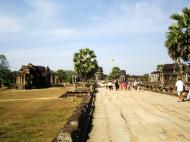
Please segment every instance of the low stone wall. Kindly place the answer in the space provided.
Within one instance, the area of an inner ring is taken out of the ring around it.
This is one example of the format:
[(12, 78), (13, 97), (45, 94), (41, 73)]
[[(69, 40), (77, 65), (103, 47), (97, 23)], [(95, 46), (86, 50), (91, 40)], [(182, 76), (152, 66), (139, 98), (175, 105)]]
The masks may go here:
[[(173, 95), (177, 95), (175, 84), (166, 84), (156, 83), (148, 82), (144, 82), (141, 84), (141, 88), (144, 90), (147, 90), (161, 93)], [(184, 96), (186, 96), (188, 92), (188, 88), (186, 88), (183, 93)]]
[(68, 92), (62, 95), (61, 97), (82, 97), (83, 99), (80, 105), (76, 107), (76, 109), (70, 117), (63, 128), (61, 129), (57, 135), (52, 141), (53, 142), (85, 142), (87, 138), (88, 132), (90, 127), (92, 116), (94, 109), (94, 103), (95, 97), (94, 93), (90, 93), (83, 91), (85, 92), (79, 91), (75, 91), (77, 92)]
[(90, 96), (91, 93), (86, 91), (67, 91), (67, 92), (59, 97), (59, 98), (66, 97), (76, 97), (83, 98), (85, 96)]

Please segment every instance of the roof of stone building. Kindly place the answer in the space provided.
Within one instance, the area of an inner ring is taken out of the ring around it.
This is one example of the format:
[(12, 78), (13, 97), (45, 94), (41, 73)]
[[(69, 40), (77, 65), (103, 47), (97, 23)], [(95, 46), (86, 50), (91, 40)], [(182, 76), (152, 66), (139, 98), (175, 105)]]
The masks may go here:
[(171, 70), (169, 69), (173, 70), (176, 66), (176, 64), (165, 64), (162, 66), (162, 70)]
[(151, 72), (151, 74), (157, 74), (161, 72), (158, 71), (155, 71)]
[(121, 75), (122, 74), (126, 74), (126, 71), (124, 70), (120, 70)]
[(39, 71), (43, 71), (42, 72), (46, 70), (47, 69), (43, 66), (34, 66), (34, 69)]
[(137, 75), (130, 75), (127, 77), (132, 78), (138, 78), (142, 76)]
[[(172, 70), (176, 68), (177, 69), (179, 69), (179, 66), (176, 64), (164, 64), (162, 70), (163, 71), (168, 70)], [(190, 73), (190, 65), (182, 64), (181, 64), (183, 68), (183, 71), (189, 73)]]
[(48, 66), (47, 68), (43, 66), (36, 66), (30, 63), (27, 65), (22, 65), (22, 66), (19, 71), (20, 74), (24, 74), (29, 73), (30, 70), (32, 69), (37, 72), (43, 72), (47, 70), (48, 68), (49, 70)]

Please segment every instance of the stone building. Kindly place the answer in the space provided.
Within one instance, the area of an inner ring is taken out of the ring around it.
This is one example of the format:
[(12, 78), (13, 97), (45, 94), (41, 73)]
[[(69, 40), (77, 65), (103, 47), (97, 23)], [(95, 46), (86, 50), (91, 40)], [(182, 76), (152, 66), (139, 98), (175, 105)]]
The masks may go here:
[(157, 71), (152, 72), (150, 75), (149, 81), (152, 82), (159, 82), (163, 84), (169, 83), (173, 83), (176, 82), (176, 81), (179, 76), (185, 83), (190, 83), (190, 66), (180, 63), (181, 64), (169, 64), (159, 65), (159, 69), (158, 67)]
[(120, 70), (119, 81), (126, 81), (127, 79), (126, 71), (124, 70)]
[(42, 88), (50, 87), (51, 86), (59, 83), (58, 78), (58, 76), (53, 72), (48, 68), (50, 67), (38, 66), (32, 65), (30, 62), (29, 64), (25, 66), (23, 65), (20, 69), (16, 77), (16, 83), (15, 83), (17, 88), (22, 89)]
[(127, 78), (128, 82), (140, 81), (141, 80), (141, 76), (135, 75), (127, 75)]
[(152, 82), (159, 82), (160, 80), (160, 72), (158, 71), (155, 71), (151, 72), (151, 73), (149, 77), (149, 81)]
[(57, 86), (61, 84), (62, 83), (59, 78), (56, 72), (55, 72), (51, 70), (50, 73), (50, 86)]

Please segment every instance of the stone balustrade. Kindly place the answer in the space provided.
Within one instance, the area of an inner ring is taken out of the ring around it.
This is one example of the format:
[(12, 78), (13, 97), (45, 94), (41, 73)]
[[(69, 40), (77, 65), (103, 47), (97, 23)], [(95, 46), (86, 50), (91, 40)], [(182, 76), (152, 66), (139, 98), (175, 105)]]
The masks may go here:
[(82, 142), (86, 141), (86, 140), (90, 126), (93, 112), (94, 110), (94, 103), (95, 97), (94, 93), (90, 93), (86, 91), (74, 91), (72, 92), (68, 92), (62, 95), (61, 97), (82, 97), (83, 99), (80, 105), (76, 107), (75, 111), (73, 113), (67, 121), (65, 125), (59, 132), (56, 137), (51, 141), (54, 142)]
[[(163, 84), (158, 82), (144, 82), (141, 84), (141, 88), (144, 90), (147, 90), (156, 92), (168, 94), (173, 95), (177, 95), (176, 88), (174, 83), (167, 83)], [(187, 84), (183, 93), (185, 97), (185, 94), (186, 96), (189, 90), (189, 86), (190, 88), (189, 84)]]

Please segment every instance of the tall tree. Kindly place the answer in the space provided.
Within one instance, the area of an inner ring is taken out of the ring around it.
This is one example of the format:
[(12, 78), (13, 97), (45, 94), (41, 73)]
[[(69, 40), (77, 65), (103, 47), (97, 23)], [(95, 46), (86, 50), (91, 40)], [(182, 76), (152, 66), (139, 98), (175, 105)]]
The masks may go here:
[(8, 69), (8, 66), (9, 68), (8, 62), (5, 55), (1, 54), (0, 57), (0, 69)]
[(171, 19), (175, 20), (175, 23), (171, 23), (173, 24), (168, 28), (169, 30), (167, 33), (166, 38), (165, 45), (168, 49), (168, 53), (173, 60), (176, 61), (181, 59), (186, 62), (189, 62), (190, 60), (190, 8), (186, 7), (182, 10), (182, 13), (178, 14), (173, 14), (171, 17)]
[(66, 75), (66, 82), (72, 82), (72, 77), (74, 73), (74, 71), (68, 70), (65, 71)]
[(65, 71), (61, 69), (57, 70), (56, 72), (60, 81), (61, 82), (65, 81), (67, 77)]
[(158, 64), (156, 70), (160, 72), (161, 70), (162, 72), (163, 65), (159, 64), (159, 66)]
[(96, 59), (96, 55), (94, 51), (88, 48), (83, 48), (85, 49), (80, 49), (79, 52), (74, 53), (74, 56), (73, 60), (74, 64), (74, 69), (76, 73), (80, 76), (86, 80), (84, 81), (86, 81), (93, 76), (94, 76), (95, 73), (98, 67), (98, 64)]
[(148, 81), (149, 79), (149, 74), (145, 74), (141, 76), (140, 77), (140, 81)]
[(108, 80), (118, 79), (120, 75), (120, 68), (118, 67), (113, 67), (111, 72), (108, 77), (110, 79)]
[(0, 86), (3, 85), (7, 86), (11, 85), (12, 81), (13, 83), (13, 78), (11, 70), (9, 70), (9, 67), (8, 62), (5, 55), (0, 55)]

